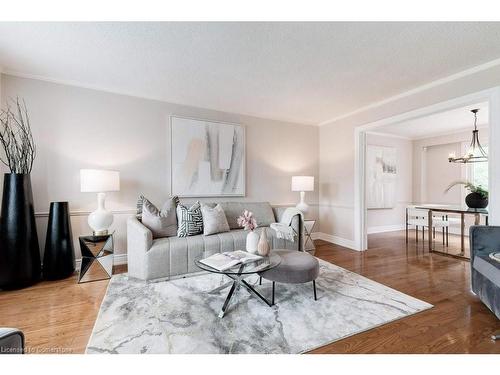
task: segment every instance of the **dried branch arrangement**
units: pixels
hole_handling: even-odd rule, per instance
[[[0,142],[4,151],[4,155],[0,157],[0,161],[8,167],[11,173],[22,174],[29,174],[32,169],[34,160],[36,156],[36,148],[32,134],[26,104],[18,98],[11,100],[7,105],[7,109],[0,111]]]

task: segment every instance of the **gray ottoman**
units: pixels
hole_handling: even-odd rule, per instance
[[[317,300],[315,279],[319,276],[319,264],[318,259],[308,253],[295,250],[273,250],[273,253],[280,255],[282,259],[279,265],[269,270],[259,273],[261,278],[272,281],[272,303],[274,306],[275,292],[275,283],[298,284],[312,282],[313,284],[314,300]]]

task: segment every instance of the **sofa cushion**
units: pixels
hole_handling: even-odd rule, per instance
[[[484,255],[474,256],[473,267],[474,269],[488,279],[494,284],[500,288],[500,263],[492,259],[488,256]]]
[[[228,232],[230,230],[224,211],[220,205],[218,204],[213,208],[205,204],[202,204],[201,208],[203,220],[203,233],[205,236],[224,232]]]
[[[267,202],[219,202],[224,211],[229,225],[230,229],[240,229],[240,228],[237,222],[238,217],[242,215],[245,210],[251,211],[254,215],[258,226],[268,226],[272,223],[277,222],[275,217],[271,205]]]
[[[178,200],[177,196],[170,198],[163,206],[161,210],[160,210],[152,203],[141,195],[143,204],[141,212],[143,225],[150,229],[153,235],[153,238],[157,238],[175,236],[177,233],[177,224],[176,207]]]
[[[197,202],[189,208],[181,204],[177,204],[177,212],[178,226],[177,237],[184,237],[197,235],[203,233],[203,221],[201,209],[200,202]]]

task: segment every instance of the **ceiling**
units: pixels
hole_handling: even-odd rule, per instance
[[[307,124],[318,124],[394,95],[500,57],[500,23],[256,23],[121,23],[0,23],[0,65],[6,73],[26,75],[121,93],[199,107]]]
[[[487,102],[470,105],[465,107],[446,111],[431,115],[407,121],[384,126],[374,129],[378,133],[390,134],[411,139],[417,139],[446,134],[461,131],[473,131],[474,115],[469,111],[472,109],[480,109],[477,115],[478,119],[477,124],[479,128],[488,126],[489,110]]]

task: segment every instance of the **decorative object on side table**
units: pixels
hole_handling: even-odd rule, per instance
[[[4,152],[0,159],[9,169],[10,173],[4,174],[2,204],[0,218],[0,288],[9,289],[29,286],[39,281],[41,274],[40,252],[36,228],[32,190],[30,176],[36,154],[36,148],[31,130],[28,113],[25,102],[17,98],[12,104],[15,108],[11,109],[11,104],[7,104],[7,109],[0,111],[0,139]]]
[[[81,283],[102,280],[111,278],[113,267],[113,257],[114,249],[113,234],[85,236],[79,237],[80,246],[82,257],[78,282]]]
[[[473,183],[465,181],[455,181],[449,185],[445,190],[445,194],[452,188],[457,185],[464,185],[465,188],[471,192],[465,197],[465,201],[466,205],[470,208],[480,209],[488,207],[488,197],[489,195],[487,190],[480,185],[474,185]]]
[[[112,192],[120,190],[120,176],[118,171],[91,169],[80,169],[81,188],[81,192],[91,192],[98,193],[98,208],[88,216],[88,224],[92,229],[94,235],[106,235],[113,221],[113,214],[105,209],[105,192]]]
[[[304,214],[308,212],[309,206],[305,201],[305,191],[314,191],[314,176],[292,176],[291,190],[300,192],[300,202],[295,207],[304,213]]]
[[[258,249],[257,253],[261,256],[266,257],[269,255],[270,251],[270,247],[267,238],[267,233],[265,228],[263,228],[261,234],[258,245]]]
[[[247,251],[253,254],[257,253],[258,248],[259,236],[255,231],[257,227],[257,223],[254,217],[252,212],[245,210],[241,216],[237,220],[237,224],[244,229],[250,231],[247,235],[246,242],[246,251]]]
[[[65,278],[70,276],[74,273],[75,267],[75,259],[72,234],[69,212],[69,207],[68,202],[51,202],[50,207],[43,263],[43,277],[48,280],[55,280]]]

